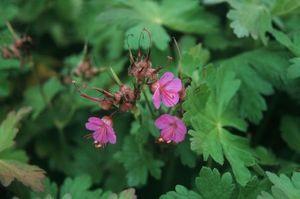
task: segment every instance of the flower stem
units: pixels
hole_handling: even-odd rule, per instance
[[[155,115],[154,112],[152,108],[149,100],[147,95],[143,89],[142,93],[143,92],[144,97],[146,101],[146,103],[148,107],[149,111],[150,109],[151,114],[153,117],[154,119]]]
[[[179,58],[178,63],[178,74],[179,78],[182,78],[182,74],[183,72],[181,63],[182,59],[181,52],[178,44],[174,36],[173,39],[176,49],[178,53]]]
[[[253,170],[258,174],[262,176],[265,176],[266,175],[264,170],[257,164],[256,164],[252,166]]]
[[[209,156],[207,160],[207,167],[212,168],[213,162],[212,158]]]
[[[11,22],[6,21],[6,25],[8,29],[12,35],[15,40],[17,40],[19,38],[15,31],[14,30],[11,24],[9,23]]]
[[[116,82],[120,87],[122,84],[121,80],[119,78],[112,68],[110,66],[110,70],[113,77]]]

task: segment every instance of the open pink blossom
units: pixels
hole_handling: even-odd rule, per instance
[[[90,117],[85,125],[85,126],[88,130],[93,131],[92,136],[93,139],[96,147],[101,147],[106,144],[108,143],[115,144],[116,142],[116,135],[112,127],[112,121],[110,117],[106,116],[105,115],[102,119],[95,117]]]
[[[169,143],[173,141],[173,142],[178,143],[183,141],[185,137],[187,130],[185,125],[182,120],[175,116],[172,116],[168,114],[163,114],[158,118],[156,119],[155,124],[156,127],[161,130],[161,135],[159,139],[159,141],[163,141]]]
[[[167,107],[171,107],[175,105],[179,102],[179,92],[180,92],[182,88],[182,84],[180,79],[178,78],[174,78],[174,76],[171,72],[167,72],[163,74],[163,76],[157,82],[152,85],[152,88],[154,93],[152,99],[155,107],[157,110],[160,106],[161,102]]]

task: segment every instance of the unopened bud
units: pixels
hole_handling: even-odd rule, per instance
[[[183,86],[179,93],[179,97],[181,101],[182,100],[185,98],[186,94],[186,90]]]
[[[110,100],[104,99],[100,102],[100,105],[103,110],[107,110],[111,109],[111,108],[113,104],[114,103]]]
[[[128,102],[124,102],[126,103],[121,104],[119,108],[120,108],[120,111],[125,112],[126,112],[132,109],[133,107],[134,106],[130,103]]]
[[[101,118],[103,122],[110,126],[114,125],[113,124],[112,118],[109,116],[105,116]]]
[[[6,48],[2,48],[1,53],[2,51],[2,57],[5,59],[10,59],[12,56],[11,52]]]
[[[156,82],[155,82],[150,85],[150,89],[153,94],[157,89],[159,86],[159,84],[157,80]]]

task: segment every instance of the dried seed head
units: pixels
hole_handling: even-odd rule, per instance
[[[120,92],[123,97],[124,97],[124,101],[135,101],[136,98],[135,93],[131,88],[126,85],[121,85],[120,88]]]
[[[30,49],[32,46],[32,41],[31,37],[27,36],[25,36],[15,40],[14,43],[11,44],[7,47],[2,48],[1,53],[2,51],[2,57],[5,59],[19,59],[20,61],[20,65],[22,66],[26,60],[27,56],[31,55],[30,54]]]
[[[99,73],[101,71],[97,68],[92,66],[91,60],[88,58],[84,58],[86,59],[82,60],[74,70],[73,72],[76,76],[80,76],[87,79],[90,79]]]
[[[119,108],[121,110],[119,111],[126,112],[132,109],[133,108],[133,104],[132,104],[128,102],[125,102],[121,104]]]
[[[131,63],[129,71],[129,75],[133,76],[139,84],[145,81],[145,79],[148,83],[150,81],[152,82],[157,80],[157,73],[158,71],[156,69],[152,68],[152,64],[149,58],[149,54],[145,57],[143,56],[141,51],[139,49],[138,53],[137,60],[131,59]]]
[[[116,104],[119,104],[120,100],[121,102],[122,97],[122,93],[119,91],[114,94],[114,99]]]

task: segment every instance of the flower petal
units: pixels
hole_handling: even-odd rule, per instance
[[[186,134],[187,130],[187,129],[183,121],[177,117],[174,118],[176,118],[176,122],[177,130],[181,133]]]
[[[171,107],[176,105],[179,101],[179,95],[180,94],[171,92],[165,91],[164,90],[161,94],[162,101],[165,106],[167,107]]]
[[[94,132],[92,136],[93,136],[93,139],[101,144],[106,144],[108,141],[108,139],[106,135],[106,129],[104,128],[100,128],[100,129]]]
[[[113,126],[113,122],[111,117],[107,116],[104,116],[104,118],[103,116],[101,120],[107,125],[111,127]]]
[[[168,114],[164,114],[162,115],[158,118],[155,121],[155,125],[158,129],[162,129],[166,128],[170,126],[170,124],[174,122],[173,116],[172,116]]]
[[[175,92],[179,92],[182,88],[182,83],[180,79],[178,78],[176,78],[166,84],[163,88],[164,89],[167,91]]]
[[[173,137],[174,142],[179,143],[177,142],[182,142],[185,138],[185,134],[186,136],[187,129],[183,121],[180,119],[176,117],[174,117],[176,121],[176,126],[177,126],[174,138]]]
[[[115,144],[116,142],[116,135],[113,129],[112,127],[111,129],[110,125],[107,129],[107,134],[108,142],[112,144]]]
[[[172,141],[173,139],[173,138],[175,131],[174,131],[175,129],[171,126],[168,127],[161,130],[161,137],[162,137],[164,141],[169,142],[167,141]]]
[[[99,125],[94,123],[88,122],[85,124],[86,129],[90,130],[91,131],[95,131],[99,129],[101,127]]]
[[[153,103],[156,109],[159,109],[161,102],[160,92],[159,89],[156,89],[156,90],[153,95],[152,97]]]
[[[185,138],[185,135],[187,134],[178,131],[178,130],[177,128],[173,137],[173,141],[176,143],[182,142]]]
[[[103,122],[100,118],[96,117],[89,117],[88,122],[89,122],[100,125],[104,123]]]
[[[172,81],[172,80],[174,77],[173,73],[169,72],[165,72],[167,73],[164,73],[162,77],[160,78],[159,83],[161,87],[168,83],[168,82]]]

